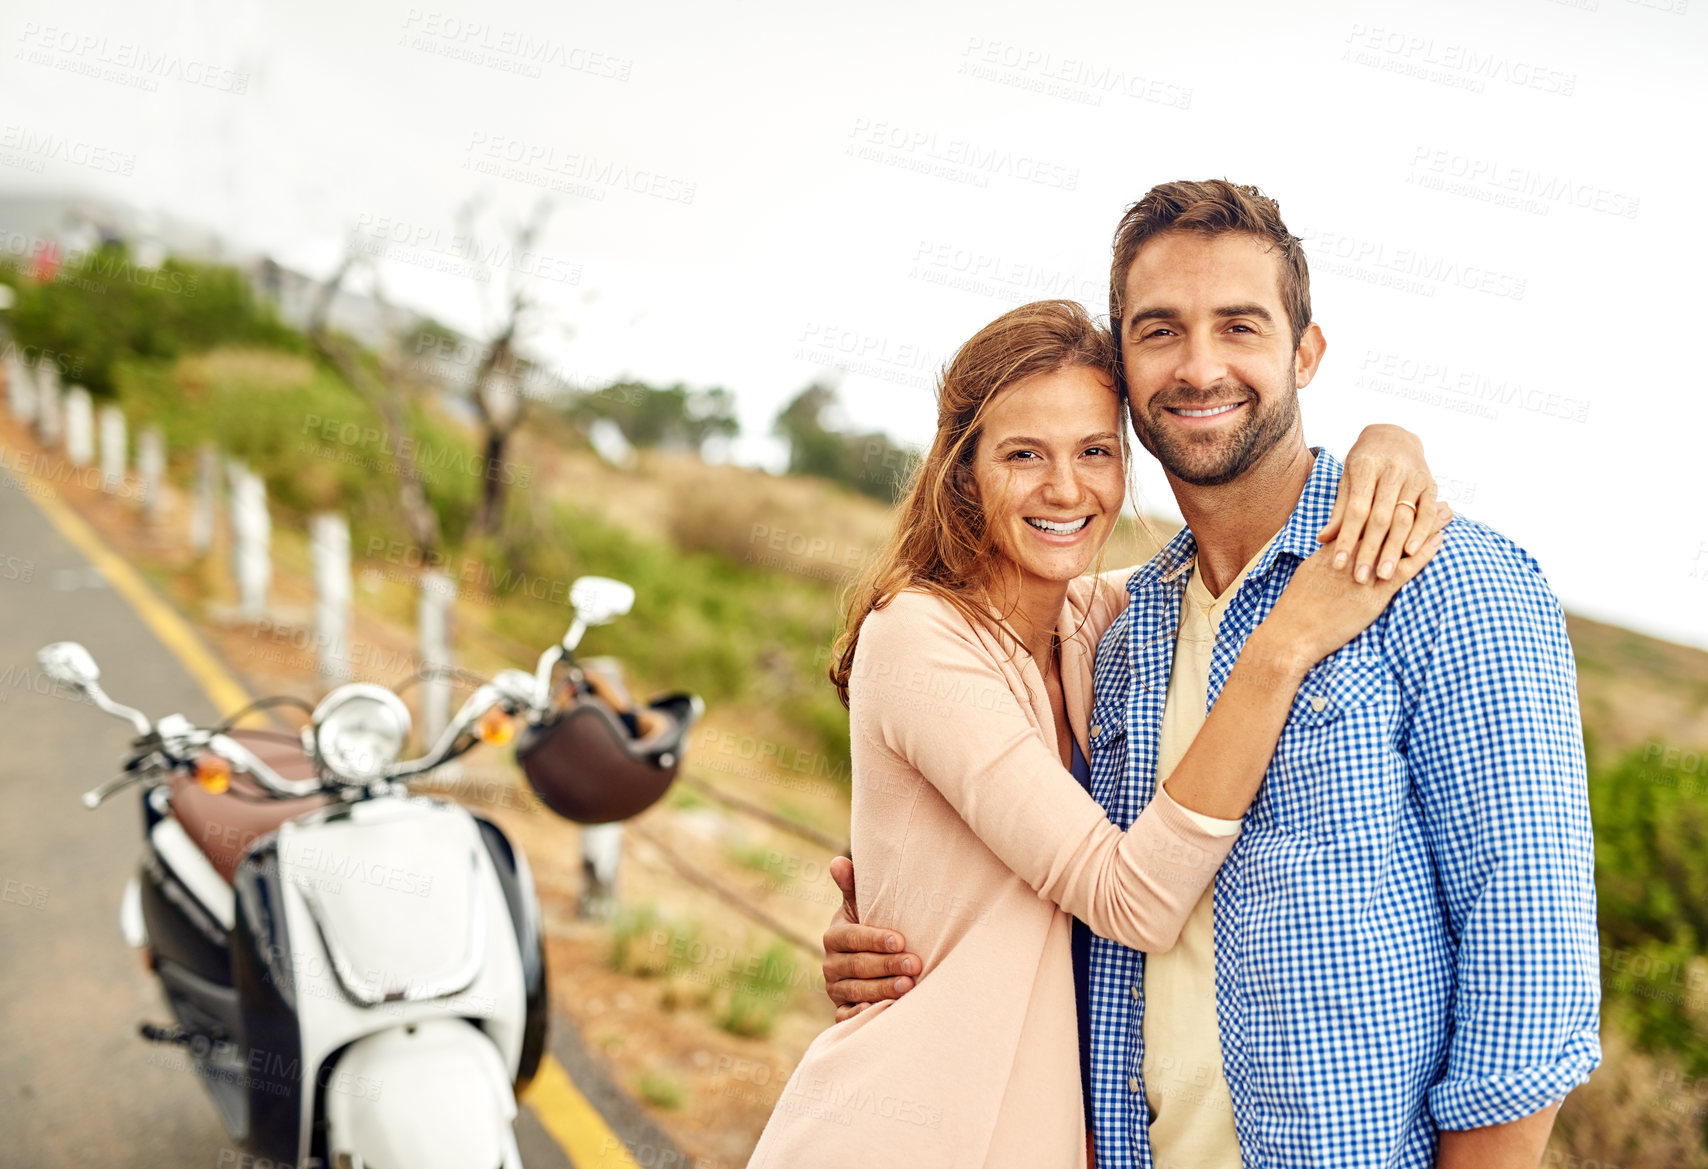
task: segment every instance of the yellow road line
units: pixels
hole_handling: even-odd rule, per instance
[[[41,481],[20,468],[4,446],[0,444],[0,460],[27,486],[24,494],[31,498],[60,533],[92,562],[117,593],[127,601],[155,636],[168,648],[205,691],[219,712],[234,711],[252,700],[248,690],[230,675],[180,614],[168,604],[132,566],[105,544],[99,534]],[[634,1165],[634,1159],[553,1056],[547,1051],[524,1101],[578,1169]]]
[[[247,690],[230,676],[181,616],[165,602],[133,567],[104,543],[100,535],[42,482],[17,465],[21,460],[5,457],[11,474],[25,482],[24,494],[33,499],[52,524],[99,570],[110,586],[130,604],[153,634],[173,652],[222,713],[236,710],[251,700]],[[0,445],[0,457],[11,453]]]
[[[527,1103],[553,1138],[568,1155],[575,1169],[611,1169],[637,1165],[636,1160],[574,1084],[563,1067],[548,1054],[542,1061],[535,1078],[525,1093]]]

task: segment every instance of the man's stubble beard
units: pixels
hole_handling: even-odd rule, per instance
[[[1141,416],[1129,400],[1131,419],[1137,439],[1173,477],[1197,487],[1220,486],[1238,479],[1270,452],[1298,423],[1299,412],[1295,371],[1288,367],[1285,400],[1266,410],[1262,409],[1264,398],[1248,385],[1239,384],[1246,399],[1258,405],[1242,428],[1208,451],[1202,443],[1176,440],[1181,436],[1151,425],[1149,417]],[[1201,398],[1206,406],[1225,396],[1213,386]],[[1166,404],[1177,408],[1196,408],[1190,400],[1171,400]]]

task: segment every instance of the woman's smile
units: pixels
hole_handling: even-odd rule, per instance
[[[1084,531],[1091,522],[1092,516],[1082,516],[1071,520],[1053,520],[1040,517],[1028,517],[1025,521],[1045,535],[1057,537],[1073,537]]]

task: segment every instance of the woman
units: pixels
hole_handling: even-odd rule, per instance
[[[1440,546],[1436,534],[1385,582],[1356,586],[1323,555],[1304,561],[1272,612],[1253,632],[1203,728],[1130,832],[1119,831],[1068,771],[1082,775],[1092,656],[1101,635],[1127,601],[1123,573],[1085,577],[1119,517],[1126,476],[1123,404],[1110,379],[1110,340],[1078,304],[1059,301],[1022,306],[990,324],[961,349],[942,378],[937,435],[904,501],[897,533],[859,591],[832,675],[850,709],[853,773],[852,845],[860,861],[863,915],[900,929],[924,962],[923,976],[905,998],[877,1004],[819,1035],[786,1085],[749,1168],[875,1165],[1084,1166],[1086,1155],[1069,918],[1141,951],[1167,950],[1232,846],[1236,823],[1257,791],[1305,670],[1363,630]]]

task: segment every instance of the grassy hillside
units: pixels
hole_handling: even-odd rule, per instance
[[[1708,746],[1708,652],[1650,637],[1627,629],[1568,614],[1568,628],[1578,665],[1580,698],[1587,738],[1594,756],[1610,758],[1653,741],[1679,747]]]

